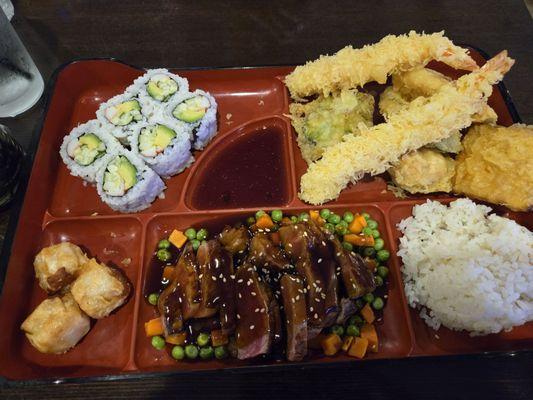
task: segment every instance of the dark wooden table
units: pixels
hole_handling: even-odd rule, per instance
[[[492,55],[505,48],[518,61],[504,81],[524,122],[533,124],[533,86],[530,79],[533,66],[533,22],[522,0],[446,1],[371,1],[367,2],[333,1],[289,1],[281,3],[253,1],[211,2],[145,1],[15,1],[16,13],[13,23],[47,82],[58,65],[76,58],[113,57],[141,67],[241,66],[301,63],[325,53],[331,53],[348,44],[356,46],[374,42],[389,33],[399,34],[413,29],[429,32],[444,30],[456,43],[471,44]],[[412,398],[449,399],[492,398],[533,399],[533,358],[531,354],[518,353],[509,355],[467,356],[366,362],[325,368],[290,369],[276,372],[259,370],[252,373],[206,373],[177,377],[165,376],[109,382],[42,384],[26,386],[2,384],[0,398],[87,398],[96,399],[119,398],[254,398],[258,397],[281,398]],[[0,123],[7,125],[25,148],[29,149],[33,133],[42,115],[43,100],[18,118],[0,119]],[[0,212],[0,242],[7,216]]]

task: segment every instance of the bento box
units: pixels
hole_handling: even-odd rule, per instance
[[[414,205],[424,203],[428,197],[447,204],[455,198],[445,195],[413,196],[407,199],[397,199],[387,188],[387,182],[380,177],[365,179],[343,191],[338,199],[326,205],[329,209],[340,214],[346,211],[369,214],[378,223],[391,254],[387,291],[387,304],[376,327],[380,340],[379,350],[360,360],[343,355],[328,357],[313,351],[303,361],[290,363],[275,357],[264,357],[251,360],[201,360],[176,362],[169,352],[155,349],[145,335],[144,323],[157,315],[146,299],[153,286],[153,257],[158,241],[175,229],[182,231],[191,226],[204,226],[213,231],[220,231],[224,225],[243,219],[260,209],[267,212],[278,209],[287,214],[307,212],[316,209],[298,199],[299,182],[306,169],[288,115],[290,99],[283,82],[284,77],[293,70],[292,66],[179,70],[179,74],[189,80],[192,89],[200,87],[213,95],[218,105],[218,135],[202,152],[195,153],[196,162],[182,173],[165,181],[167,187],[164,198],[159,198],[148,208],[138,213],[122,214],[112,210],[100,200],[95,189],[69,174],[58,153],[63,136],[75,126],[92,118],[100,103],[123,91],[129,83],[142,74],[142,70],[114,60],[96,59],[75,61],[60,67],[48,92],[48,101],[32,168],[17,225],[12,223],[12,242],[6,240],[3,256],[7,268],[0,306],[0,323],[3,332],[0,336],[0,375],[15,381],[105,376],[126,376],[140,373],[177,372],[287,365],[300,366],[310,363],[361,362],[368,360],[526,350],[533,349],[533,323],[528,323],[509,332],[478,337],[441,328],[436,332],[426,325],[416,311],[408,306],[401,276],[401,261],[397,255],[400,233],[396,225],[410,214]],[[103,262],[121,266],[133,288],[127,303],[116,312],[96,323],[86,337],[69,352],[59,355],[42,354],[32,347],[20,329],[21,322],[46,296],[34,278],[33,260],[39,249],[61,241],[68,241],[82,245]],[[520,121],[504,85],[499,85],[488,102],[497,113],[499,125],[507,126]],[[220,198],[216,178],[227,171],[228,164],[239,178],[229,183],[228,198]],[[518,213],[497,206],[496,211],[532,229],[533,219],[530,213]],[[432,62],[429,67],[456,78],[458,73],[443,64]],[[258,186],[254,179],[254,168],[268,171],[269,178]],[[472,57],[482,64],[485,58],[479,51],[471,50]],[[266,150],[247,158],[251,145]],[[256,195],[245,188],[257,187]]]

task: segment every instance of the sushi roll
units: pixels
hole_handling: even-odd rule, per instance
[[[216,119],[217,109],[217,104],[214,98],[207,92],[201,90],[197,90],[193,92],[177,98],[167,106],[167,115],[169,114],[179,122],[188,126],[192,129],[193,135],[194,148],[200,150],[217,134],[217,123]]]
[[[172,73],[165,69],[153,69],[148,71],[143,75],[136,79],[130,87],[125,91],[137,96],[142,106],[146,113],[150,118],[159,116],[165,105],[172,101],[175,97],[182,96],[187,93],[189,88],[188,81],[184,78]]]
[[[64,162],[72,175],[80,177],[86,181],[91,183],[95,182],[97,172],[101,166],[105,159],[105,155],[117,151],[121,146],[119,142],[106,130],[101,125],[99,121],[95,120],[91,120],[74,128],[69,134],[64,137],[60,150],[60,154]]]
[[[103,127],[109,130],[113,136],[117,138],[122,144],[128,144],[128,137],[137,124],[146,121],[147,116],[142,108],[138,98],[131,93],[126,93],[115,96],[106,102],[101,104],[96,114]]]
[[[161,178],[138,157],[128,150],[122,149],[117,152],[106,159],[106,163],[99,170],[96,177],[98,193],[102,200],[114,210],[122,212],[136,212],[145,209],[161,194],[165,187]]]
[[[130,143],[133,153],[139,155],[156,173],[162,177],[167,178],[176,174],[182,171],[192,163],[194,159],[191,152],[190,132],[187,127],[176,124],[169,120],[159,119],[153,121],[141,124],[133,133],[130,138]]]

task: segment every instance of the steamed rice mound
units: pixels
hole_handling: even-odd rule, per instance
[[[401,221],[399,227],[402,233],[398,255],[403,259],[402,272],[407,299],[411,307],[420,309],[420,315],[429,326],[436,330],[442,325],[454,330],[467,330],[473,336],[500,332],[533,320],[533,233],[511,220],[491,214],[489,206],[477,205],[469,199],[459,199],[447,206],[433,200],[413,208],[413,216]]]

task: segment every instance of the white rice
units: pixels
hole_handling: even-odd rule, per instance
[[[468,199],[457,199],[448,207],[433,200],[413,208],[413,216],[401,221],[398,226],[402,233],[398,255],[403,259],[402,272],[407,299],[411,307],[420,309],[420,315],[429,326],[436,330],[442,325],[455,330],[467,330],[473,336],[500,332],[533,320],[533,233],[513,221],[493,214],[489,215],[491,208],[477,204]]]

